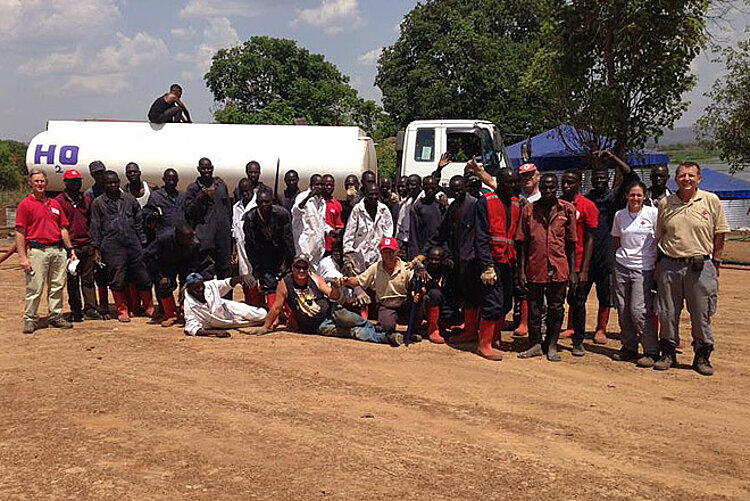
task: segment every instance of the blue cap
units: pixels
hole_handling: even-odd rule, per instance
[[[203,281],[204,279],[202,275],[198,273],[191,273],[186,277],[185,286],[189,286],[199,281]]]

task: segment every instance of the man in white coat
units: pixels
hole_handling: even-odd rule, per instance
[[[237,263],[238,267],[239,275],[242,280],[242,287],[246,302],[255,306],[259,306],[264,303],[257,286],[252,267],[249,262],[245,246],[244,224],[246,215],[257,206],[257,197],[248,178],[243,178],[238,185],[238,191],[240,198],[233,206],[233,212],[232,235],[235,245],[235,249],[233,255],[233,261]]]
[[[267,313],[265,309],[248,305],[237,301],[227,300],[222,297],[234,288],[242,279],[238,276],[227,279],[204,281],[203,276],[197,273],[191,273],[186,280],[185,298],[183,303],[185,319],[184,333],[188,336],[206,336],[227,337],[231,336],[225,330],[235,328],[261,325],[265,319]]]
[[[293,207],[293,231],[301,231],[296,241],[297,251],[310,256],[310,263],[315,273],[328,281],[339,279],[342,275],[331,255],[326,255],[325,240],[325,235],[333,230],[326,223],[327,204],[323,196],[324,185],[322,176],[311,178],[311,191],[306,197]]]

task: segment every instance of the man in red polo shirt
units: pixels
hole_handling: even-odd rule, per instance
[[[528,288],[529,320],[529,340],[532,347],[519,354],[519,358],[530,358],[540,356],[546,351],[548,360],[556,362],[562,360],[556,349],[564,314],[564,304],[568,282],[573,288],[577,282],[576,263],[576,211],[573,205],[556,197],[558,181],[554,174],[547,173],[542,176],[540,184],[541,198],[523,209],[516,236],[518,243],[518,263],[519,283],[522,288]],[[546,338],[542,344],[541,325],[541,313],[544,298],[547,302],[547,329]]]
[[[71,259],[76,259],[75,251],[72,247],[67,228],[69,223],[59,203],[46,195],[47,179],[46,174],[40,169],[32,169],[29,175],[29,183],[33,192],[18,205],[16,223],[16,242],[21,265],[26,273],[26,285],[25,308],[23,333],[30,334],[37,329],[37,313],[44,285],[48,284],[48,305],[49,313],[48,322],[50,326],[60,328],[72,328],[72,324],[62,317],[63,290],[66,278],[67,256],[66,249],[70,250]]]
[[[94,251],[90,226],[91,208],[92,200],[81,192],[82,176],[80,172],[74,169],[68,169],[63,176],[65,187],[64,191],[55,198],[62,208],[69,222],[69,235],[77,257],[80,261],[75,275],[69,274],[67,280],[68,300],[74,322],[81,322],[84,318],[88,320],[103,320],[96,308],[96,293],[94,287]],[[83,293],[83,304],[80,298]]]
[[[589,272],[593,248],[594,237],[599,221],[599,212],[595,204],[579,192],[582,180],[580,170],[571,169],[564,172],[562,179],[562,199],[573,204],[576,210],[576,228],[577,232],[576,249],[576,269],[578,273],[578,285],[568,291],[568,302],[569,306],[568,321],[568,328],[560,337],[572,337],[572,355],[581,357],[585,355],[582,342],[584,338],[586,321],[586,308],[587,292],[586,285],[589,281]]]

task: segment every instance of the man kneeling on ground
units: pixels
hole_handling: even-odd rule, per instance
[[[300,332],[335,337],[349,338],[378,343],[389,343],[396,346],[401,343],[395,336],[375,331],[373,324],[356,314],[345,309],[335,302],[341,298],[341,285],[338,279],[334,280],[330,286],[321,276],[310,273],[310,258],[304,254],[299,254],[294,259],[292,265],[292,273],[279,282],[276,291],[275,301],[265,321],[263,328],[255,332],[259,334],[270,332],[286,303],[291,311]]]
[[[261,324],[266,316],[266,310],[235,301],[222,298],[243,280],[238,276],[226,279],[204,281],[204,277],[198,273],[192,273],[187,276],[185,283],[186,289],[184,303],[185,325],[184,330],[186,335],[195,336],[231,337],[226,330],[240,327],[255,326]]]

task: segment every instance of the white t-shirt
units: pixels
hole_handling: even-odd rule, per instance
[[[615,257],[617,263],[628,269],[646,271],[655,269],[657,254],[657,244],[655,236],[657,221],[658,209],[654,207],[644,206],[639,213],[633,213],[627,208],[618,211],[615,215],[611,235],[620,238],[620,247],[616,250]]]

